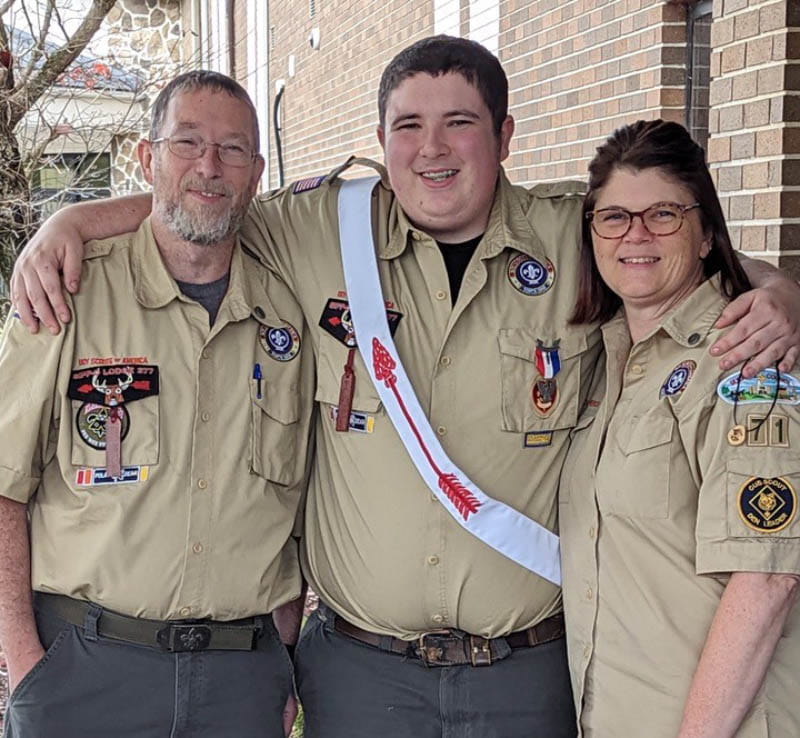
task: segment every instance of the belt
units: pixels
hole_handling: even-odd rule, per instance
[[[408,641],[363,630],[336,615],[333,627],[336,632],[363,643],[410,658],[418,659],[428,666],[447,666],[469,664],[476,666],[487,666],[509,654],[507,650],[532,647],[561,638],[565,633],[563,614],[558,613],[525,630],[515,632],[503,637],[489,639],[465,633],[455,629],[445,629],[422,633],[416,640]]]
[[[230,621],[197,620],[163,621],[132,617],[104,609],[91,603],[70,598],[66,596],[34,592],[34,602],[37,609],[54,615],[74,625],[84,627],[91,610],[96,611],[96,631],[99,636],[134,644],[148,646],[170,652],[192,652],[208,650],[253,650],[263,629],[263,616]]]

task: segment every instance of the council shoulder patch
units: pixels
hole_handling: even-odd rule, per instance
[[[789,482],[782,478],[773,478],[751,477],[739,489],[737,502],[739,515],[746,526],[755,531],[766,534],[775,533],[787,527],[795,518],[797,507],[797,500],[795,491]]]
[[[680,393],[685,389],[697,366],[695,361],[691,360],[686,360],[677,365],[672,371],[661,387],[659,397],[661,398],[674,396]]]
[[[718,384],[717,395],[727,403],[740,405],[760,403],[772,403],[788,405],[800,405],[800,379],[791,374],[781,372],[779,377],[775,369],[768,368],[759,372],[755,377],[748,379],[740,376],[740,372],[735,372],[726,377]]]
[[[292,193],[297,194],[313,190],[319,187],[325,179],[325,175],[322,176],[312,177],[299,180],[294,183],[292,187]]]
[[[301,345],[300,336],[291,324],[287,323],[280,327],[260,326],[258,333],[260,343],[267,354],[276,361],[285,362],[290,361],[296,357],[300,351]]]
[[[509,260],[507,271],[507,275],[510,282],[515,289],[525,295],[534,296],[547,292],[553,285],[555,278],[555,269],[550,259],[545,259],[545,264],[525,254],[518,254]]]

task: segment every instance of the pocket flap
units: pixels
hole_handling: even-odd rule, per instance
[[[527,328],[511,328],[509,329],[500,329],[498,333],[499,348],[501,353],[531,362],[535,362],[535,351],[538,339],[546,345],[551,345],[555,343],[556,338],[550,342],[540,333]],[[559,355],[562,360],[568,359],[586,351],[588,344],[586,331],[558,336],[558,342]]]
[[[632,424],[631,435],[625,449],[626,453],[631,453],[641,451],[668,443],[671,441],[675,423],[674,419],[670,416],[649,413]]]

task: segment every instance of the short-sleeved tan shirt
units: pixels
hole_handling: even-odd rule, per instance
[[[487,230],[466,271],[455,306],[451,302],[447,271],[435,240],[409,223],[389,188],[382,168],[369,162],[384,175],[373,196],[373,226],[385,302],[398,351],[424,410],[450,458],[483,490],[552,530],[556,529],[556,489],[570,428],[574,425],[601,347],[597,329],[566,325],[575,299],[581,183],[546,184],[529,190],[512,186],[502,174]],[[242,236],[278,272],[296,294],[312,331],[317,364],[317,451],[310,484],[302,552],[305,573],[320,597],[351,622],[371,631],[406,638],[437,628],[457,627],[471,633],[497,636],[525,628],[561,609],[559,589],[492,550],[455,522],[423,483],[385,412],[359,355],[355,359],[356,379],[350,432],[336,432],[334,422],[349,345],[347,302],[338,238],[337,200],[340,180],[333,175],[300,183],[256,202]],[[537,341],[548,347],[558,344],[561,368],[554,380],[558,391],[549,406],[532,397],[539,373],[534,360]]]
[[[565,613],[573,687],[584,736],[646,735],[653,738],[673,738],[678,732],[686,696],[711,623],[730,572],[800,573],[800,516],[797,512],[800,472],[800,372],[782,377],[778,401],[770,413],[776,376],[764,371],[757,381],[740,383],[737,407],[733,403],[738,371],[721,374],[708,349],[720,333],[711,327],[725,306],[716,278],[704,283],[664,320],[660,329],[631,347],[627,326],[621,313],[602,328],[607,358],[606,385],[598,384],[576,430],[562,478],[560,501]],[[797,669],[800,662],[800,609],[794,608],[763,685],[738,737],[800,736],[800,704],[797,699]],[[742,424],[744,433],[732,430]]]
[[[33,589],[89,600],[128,615],[159,619],[208,618],[227,620],[267,612],[299,595],[300,578],[296,544],[290,536],[304,486],[313,389],[313,362],[301,312],[285,285],[237,247],[234,252],[228,290],[211,329],[206,309],[182,295],[163,264],[147,220],[136,233],[88,245],[80,293],[72,298],[74,318],[58,336],[32,335],[13,317],[7,322],[0,351],[0,495],[30,504]],[[122,477],[116,480],[106,474],[105,430],[109,409],[100,388],[115,389],[125,384],[121,449]],[[261,367],[261,397],[253,374],[256,363]]]

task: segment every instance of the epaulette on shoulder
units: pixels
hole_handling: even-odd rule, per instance
[[[96,258],[104,257],[109,255],[113,249],[116,242],[119,241],[119,236],[105,239],[88,241],[84,246],[83,260],[90,260]]]
[[[559,198],[563,197],[576,198],[583,198],[587,190],[587,183],[577,180],[566,180],[539,184],[533,187],[530,191],[533,196],[539,198]]]

